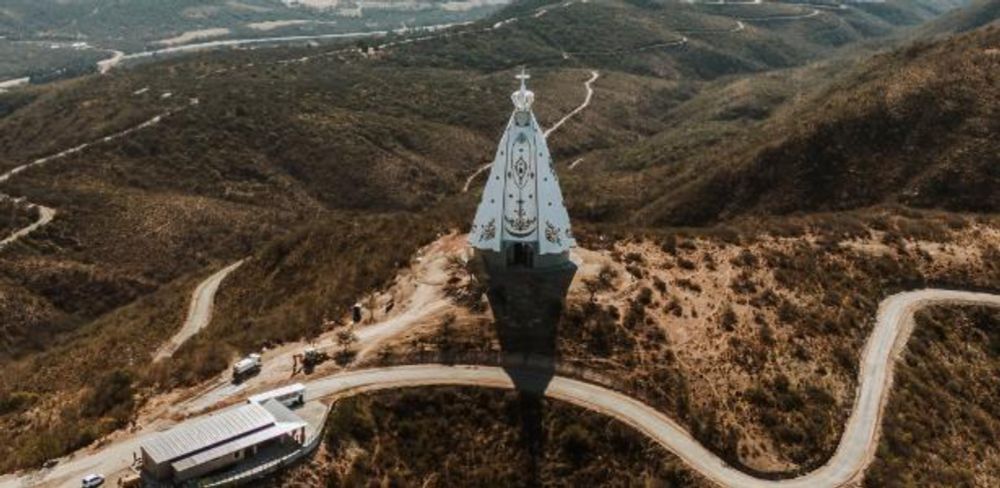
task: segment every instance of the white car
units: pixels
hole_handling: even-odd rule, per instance
[[[82,478],[81,488],[92,488],[100,486],[104,484],[105,479],[102,475],[98,474],[89,474]]]

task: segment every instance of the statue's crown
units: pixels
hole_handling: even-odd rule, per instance
[[[534,93],[526,88],[526,80],[530,78],[523,68],[521,73],[514,78],[520,80],[521,84],[519,90],[514,92],[511,96],[512,101],[517,111],[530,111],[534,100]]]

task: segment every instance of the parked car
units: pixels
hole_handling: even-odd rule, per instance
[[[105,479],[103,475],[99,474],[88,474],[82,478],[81,487],[84,488],[92,488],[101,486],[105,483]]]

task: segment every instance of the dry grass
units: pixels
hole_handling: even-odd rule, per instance
[[[902,229],[918,220],[889,212],[855,217],[862,227],[833,225],[821,218],[801,219],[802,235],[788,236],[760,231],[733,238],[690,231],[679,235],[656,233],[645,238],[606,239],[603,250],[577,250],[583,264],[572,286],[566,311],[559,326],[556,353],[562,362],[598,372],[615,387],[650,402],[685,425],[703,442],[731,462],[764,475],[783,476],[807,470],[824,462],[832,453],[853,400],[859,352],[870,331],[878,303],[890,293],[930,285],[986,287],[1000,279],[996,256],[1000,238],[995,222],[970,220],[951,227],[943,224],[949,217],[924,216],[917,234]],[[448,323],[446,337],[433,327],[401,339],[383,350],[383,358],[417,352],[458,354],[464,351],[499,352],[500,344],[488,312],[457,311]],[[869,228],[870,220],[902,239],[885,243],[884,231]],[[472,282],[461,272],[455,278],[455,286]]]
[[[1000,357],[1000,314],[995,309],[983,308],[953,309],[938,307],[918,314],[916,327],[904,358],[897,367],[893,392],[887,407],[878,454],[865,479],[865,486],[877,487],[930,486],[997,486],[1000,482],[1000,454],[997,443],[1000,427],[1000,399],[995,385],[997,362]]]
[[[370,394],[338,400],[328,421],[324,450],[307,463],[271,481],[268,485],[302,487],[319,485],[349,487],[369,486],[373,483],[402,487],[499,486],[608,486],[621,487],[648,486],[701,487],[709,484],[689,472],[680,461],[627,426],[557,401],[524,398],[511,391],[453,388],[432,388]]]

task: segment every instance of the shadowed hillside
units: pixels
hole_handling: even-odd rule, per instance
[[[685,468],[677,458],[624,425],[558,401],[545,399],[539,405],[506,391],[457,388],[436,388],[427,390],[376,393],[340,400],[331,414],[321,454],[309,462],[273,479],[267,486],[306,487],[321,485],[346,487],[364,485],[363,480],[379,479],[394,486],[499,486],[520,487],[543,486],[621,486],[704,487],[710,484]]]
[[[951,34],[967,32],[991,24],[995,24],[1000,18],[1000,0],[975,0],[965,8],[950,12],[918,29],[917,34],[923,36],[942,34]]]
[[[904,358],[898,366],[895,382],[897,386],[890,398],[882,438],[875,461],[865,479],[866,487],[941,486],[996,486],[1000,481],[1000,459],[996,450],[996,440],[1000,431],[1000,412],[998,390],[992,386],[1000,357],[1000,316],[995,309],[983,308],[958,309],[942,306],[920,313],[916,319],[916,326]]]
[[[1000,183],[997,160],[1000,149],[993,134],[1000,130],[1000,93],[996,88],[996,73],[1000,71],[1000,57],[993,51],[1000,40],[1000,29],[992,28],[948,40],[917,45],[873,58],[855,70],[842,74],[832,85],[792,112],[779,115],[751,139],[749,150],[739,146],[716,159],[707,159],[695,168],[707,169],[704,175],[667,177],[659,183],[665,195],[644,209],[643,222],[702,223],[748,213],[780,213],[847,209],[888,202],[961,211],[995,212],[1000,206],[996,189]]]
[[[4,170],[92,141],[93,146],[15,175],[1,190],[59,210],[55,221],[0,252],[0,364],[10,373],[0,383],[0,425],[12,434],[0,451],[0,470],[30,466],[88,444],[126,424],[137,405],[90,406],[107,385],[122,385],[138,401],[178,385],[194,384],[225,369],[233,355],[315,334],[359,297],[387,283],[416,248],[449,229],[465,229],[482,180],[463,185],[489,159],[508,112],[513,70],[528,63],[540,122],[548,127],[582,103],[585,82],[597,71],[592,104],[552,135],[551,143],[572,215],[587,245],[605,245],[670,224],[708,224],[748,215],[833,210],[884,203],[980,211],[996,210],[996,148],[995,29],[885,54],[857,65],[864,39],[881,39],[936,12],[899,1],[885,7],[824,9],[813,16],[805,5],[688,5],[609,1],[517,4],[489,19],[429,39],[358,52],[372,42],[211,52],[153,62],[96,76],[0,94],[0,167]],[[221,288],[217,318],[173,359],[151,369],[150,353],[180,325],[191,289],[211,272],[244,257],[251,257]],[[861,234],[855,218],[822,213],[816,220]],[[103,139],[158,116],[158,122],[121,138]],[[598,325],[612,331],[622,316],[609,310]],[[706,429],[702,437],[719,449],[719,429]],[[732,230],[721,226],[704,232],[731,236]],[[785,230],[775,218],[763,232]],[[927,220],[918,212],[909,226],[918,227]],[[7,227],[23,222],[25,214],[15,213]],[[414,40],[393,34],[385,42]],[[903,206],[886,212],[908,214]]]

